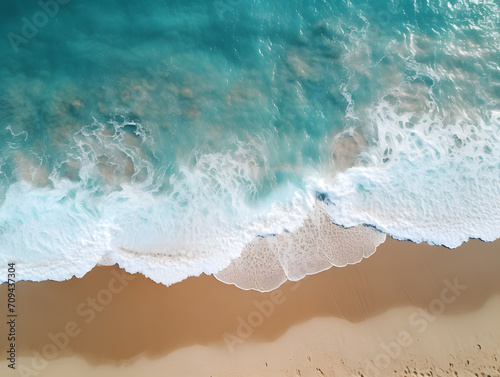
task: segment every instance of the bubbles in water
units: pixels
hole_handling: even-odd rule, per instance
[[[315,207],[301,227],[290,233],[284,233],[272,236],[256,238],[245,247],[240,256],[225,269],[215,275],[220,281],[233,284],[243,289],[253,289],[265,292],[275,289],[288,279],[294,281],[299,280],[305,276],[325,270],[333,266],[340,267],[357,263],[373,254],[377,246],[385,240],[385,235],[373,228],[362,225],[350,228],[346,228],[333,224],[325,210],[325,203],[318,201]]]

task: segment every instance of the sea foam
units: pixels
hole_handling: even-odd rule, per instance
[[[419,119],[412,115],[397,115],[388,104],[381,104],[374,112],[374,118],[377,122],[377,143],[363,152],[360,158],[371,163],[367,166],[356,166],[336,175],[332,182],[316,181],[318,190],[326,193],[331,204],[325,208],[334,221],[347,227],[362,224],[369,224],[398,239],[409,239],[415,242],[425,242],[454,248],[471,238],[479,238],[485,241],[492,241],[500,237],[500,143],[498,136],[500,129],[500,113],[493,112],[490,119],[474,123],[465,119],[457,124],[445,125],[440,121],[426,115]]]

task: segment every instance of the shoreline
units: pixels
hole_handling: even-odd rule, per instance
[[[500,376],[500,362],[493,359],[500,353],[500,332],[497,319],[500,314],[500,282],[497,276],[500,263],[500,240],[488,243],[473,239],[455,250],[387,238],[373,255],[357,264],[339,268],[334,267],[296,282],[287,282],[272,292],[245,291],[206,275],[190,278],[168,287],[155,283],[139,274],[130,275],[116,266],[98,266],[83,277],[60,282],[17,282],[19,342],[16,347],[16,366],[25,368],[25,375],[48,376],[68,375],[133,376],[149,370],[153,375],[220,376],[273,375],[286,376],[341,376],[410,375],[414,371],[436,375],[457,372],[459,376],[477,372]],[[10,371],[5,360],[0,360],[0,370],[7,375],[20,375],[20,371]],[[0,286],[0,297],[6,297],[6,283]],[[390,367],[402,374],[388,373]],[[5,308],[1,307],[0,314],[5,318]],[[7,334],[3,324],[1,332]]]

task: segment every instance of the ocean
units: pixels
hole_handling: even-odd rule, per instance
[[[286,280],[297,280],[333,266],[346,266],[371,255],[386,236],[455,248],[472,237],[490,241],[500,238],[500,14],[498,1],[268,1],[250,0],[170,1],[23,0],[3,4],[0,19],[0,263],[15,262],[20,280],[63,280],[84,275],[97,264],[116,264],[167,285],[204,273],[246,289],[272,290]]]

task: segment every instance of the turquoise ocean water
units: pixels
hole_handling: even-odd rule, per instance
[[[21,278],[32,280],[60,280],[85,274],[96,264],[118,263],[131,272],[140,272],[168,285],[192,275],[218,273],[238,257],[248,243],[265,239],[272,258],[246,247],[246,269],[266,269],[267,258],[278,260],[288,278],[296,279],[327,267],[310,260],[303,272],[294,275],[292,265],[308,258],[308,242],[318,242],[325,232],[311,230],[306,221],[313,221],[320,230],[332,222],[341,226],[314,248],[324,250],[344,248],[342,259],[329,258],[330,265],[346,265],[372,253],[385,236],[456,247],[471,237],[491,241],[500,236],[500,26],[498,1],[261,1],[255,0],[167,1],[23,0],[0,5],[0,262],[16,261]],[[291,247],[268,246],[278,241],[296,245]]]

